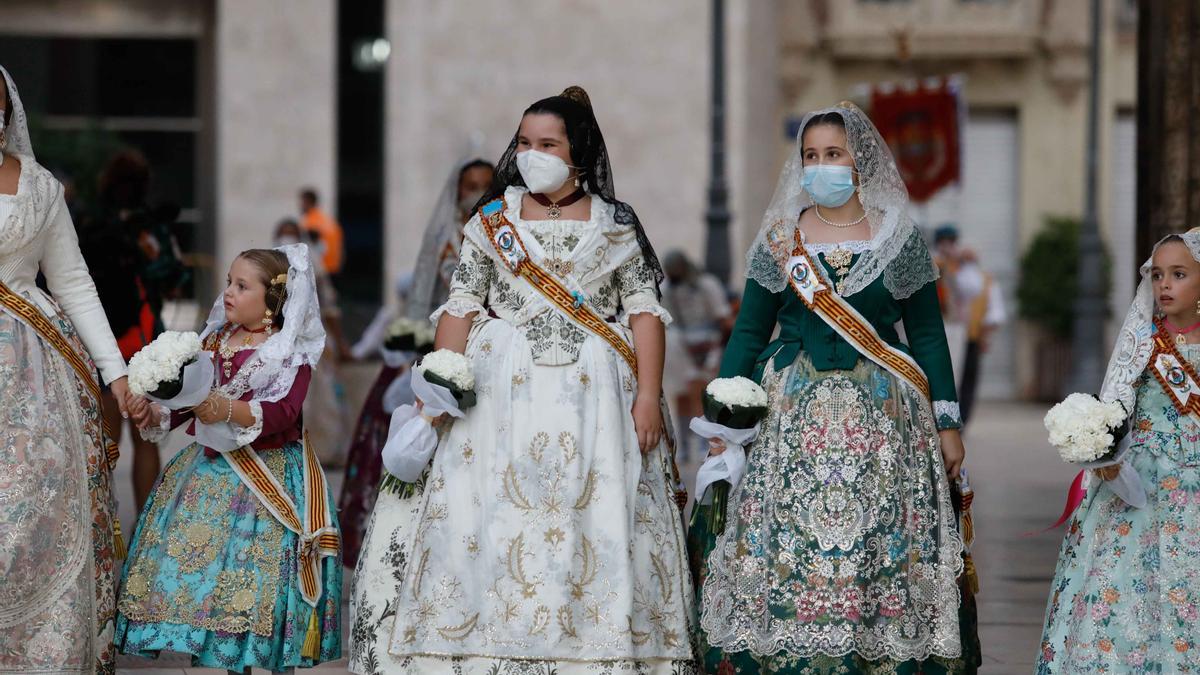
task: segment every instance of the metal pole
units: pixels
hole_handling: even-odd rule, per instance
[[[710,177],[708,191],[708,205],[706,213],[707,233],[705,260],[706,270],[728,285],[731,272],[731,262],[728,233],[731,216],[727,206],[728,192],[725,176],[725,160],[724,47],[724,17],[723,0],[712,0],[712,68],[711,153]]]
[[[1103,376],[1102,349],[1104,342],[1104,323],[1106,303],[1103,293],[1103,246],[1099,234],[1096,203],[1098,127],[1099,104],[1102,8],[1101,0],[1091,0],[1092,36],[1090,55],[1091,83],[1089,97],[1086,155],[1086,184],[1084,214],[1079,238],[1078,285],[1074,308],[1072,351],[1073,366],[1069,390],[1073,392],[1088,392],[1097,393]]]

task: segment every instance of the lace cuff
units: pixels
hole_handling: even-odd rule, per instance
[[[940,400],[934,402],[934,411],[936,422],[936,426],[938,430],[959,429],[963,427],[959,403],[954,401],[944,401]]]
[[[455,297],[450,299],[433,313],[429,318],[435,328],[443,314],[448,314],[460,318],[467,318],[470,314],[475,313],[485,314],[487,310],[477,301],[472,299],[460,297]]]
[[[630,318],[636,314],[651,314],[659,318],[665,326],[669,326],[673,321],[671,314],[662,305],[647,297],[635,297],[623,299],[624,310],[619,320],[625,327],[630,328]]]
[[[250,407],[251,413],[255,420],[253,424],[247,427],[243,427],[235,423],[230,424],[236,434],[236,442],[238,447],[243,447],[258,439],[263,430],[263,415],[261,402],[253,400],[247,403]]]
[[[150,403],[154,411],[159,417],[158,425],[138,430],[142,439],[148,442],[157,443],[165,439],[171,429],[171,422],[172,418],[171,411],[161,404],[155,403]]]

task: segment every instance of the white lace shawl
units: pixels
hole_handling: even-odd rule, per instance
[[[1136,383],[1148,365],[1153,348],[1152,336],[1154,331],[1155,302],[1150,274],[1153,258],[1153,251],[1151,257],[1140,266],[1141,279],[1132,303],[1120,330],[1108,365],[1101,389],[1100,398],[1105,401],[1121,401],[1128,413],[1133,414],[1136,401]],[[1171,235],[1156,243],[1154,250],[1173,237],[1181,238],[1195,259],[1200,262],[1200,227],[1179,235]]]
[[[858,195],[866,212],[871,231],[872,246],[855,263],[844,282],[843,295],[852,295],[864,289],[882,275],[886,286],[895,299],[905,299],[938,277],[938,273],[918,228],[908,213],[908,193],[888,147],[865,113],[851,104],[843,103],[835,107],[809,112],[802,120],[793,152],[783,167],[772,201],[763,217],[760,232],[747,253],[746,276],[772,292],[780,292],[788,285],[784,271],[800,215],[813,201],[801,186],[803,167],[803,129],[813,117],[834,112],[843,118],[849,150],[853,157],[859,177]]]

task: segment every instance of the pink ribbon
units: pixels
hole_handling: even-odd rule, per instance
[[[1080,505],[1086,494],[1082,484],[1086,469],[1079,472],[1073,481],[1068,491],[1067,500],[1062,514],[1056,522],[1043,530],[1024,533],[1025,537],[1041,534],[1057,528],[1066,522]]]

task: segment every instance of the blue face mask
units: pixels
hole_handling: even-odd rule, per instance
[[[839,207],[846,203],[855,192],[851,167],[836,165],[815,165],[804,167],[801,182],[802,187],[813,199],[819,205],[828,208],[834,208]]]

